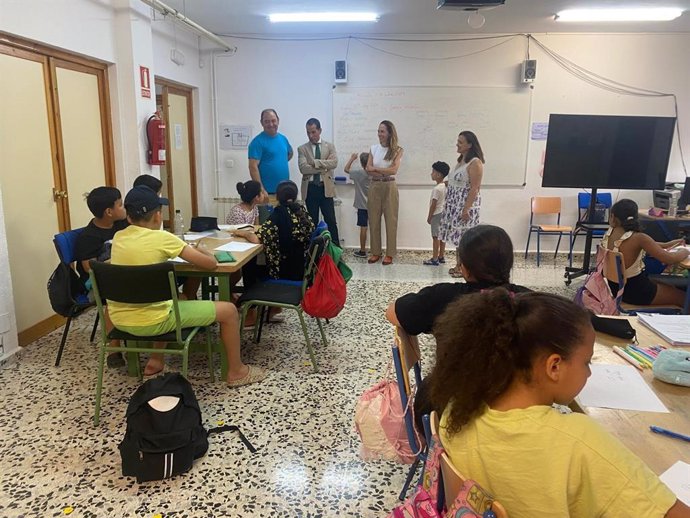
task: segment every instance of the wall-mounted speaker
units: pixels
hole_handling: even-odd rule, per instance
[[[335,83],[347,83],[347,64],[345,60],[335,60],[335,72],[334,76],[335,80]]]
[[[521,83],[533,83],[536,79],[536,73],[537,61],[535,60],[530,59],[523,61],[522,65],[521,74]]]

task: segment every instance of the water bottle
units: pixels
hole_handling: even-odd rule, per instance
[[[175,212],[175,215],[173,225],[173,233],[182,239],[184,236],[184,220],[180,210],[178,208]]]

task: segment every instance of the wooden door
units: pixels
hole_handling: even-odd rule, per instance
[[[107,82],[105,66],[94,63],[92,67],[81,58],[70,61],[69,55],[33,44],[31,49],[14,40],[8,44],[0,43],[0,154],[2,161],[0,176],[16,317],[20,345],[25,345],[61,325],[65,319],[54,315],[47,296],[46,283],[59,260],[52,241],[56,233],[87,225],[91,217],[83,196],[96,186],[114,184],[114,170],[109,116],[107,110]]]
[[[167,138],[166,147],[168,151],[165,169],[161,168],[161,179],[164,184],[164,192],[170,200],[170,207],[171,219],[176,209],[182,211],[186,227],[189,228],[191,217],[198,215],[193,124],[192,93],[191,89],[187,89],[163,83],[161,105],[163,117],[166,123]],[[165,180],[162,179],[165,171]],[[162,81],[157,79],[157,84]]]

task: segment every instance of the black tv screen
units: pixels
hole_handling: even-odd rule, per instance
[[[542,183],[542,187],[632,189],[664,189],[675,124],[675,117],[624,116],[592,115],[550,114]]]

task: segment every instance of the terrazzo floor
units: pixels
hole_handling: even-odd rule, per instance
[[[221,382],[210,383],[203,354],[190,358],[189,377],[201,406],[205,427],[214,427],[221,421],[239,426],[258,451],[252,455],[232,433],[211,436],[209,452],[187,474],[164,481],[139,484],[133,479],[121,477],[118,445],[125,432],[125,408],[139,381],[126,375],[125,369],[108,369],[105,376],[100,426],[94,428],[92,421],[97,354],[95,346],[87,342],[94,314],[83,315],[74,322],[60,368],[53,366],[62,328],[21,349],[16,358],[0,369],[0,517],[59,517],[101,517],[384,517],[396,503],[408,466],[382,461],[364,463],[358,458],[359,442],[351,420],[358,395],[383,376],[389,361],[392,330],[382,315],[388,302],[400,295],[437,282],[451,281],[446,267],[421,266],[425,252],[402,252],[393,266],[371,265],[347,252],[346,257],[355,274],[348,286],[347,308],[326,326],[328,346],[321,345],[315,323],[309,322],[321,373],[313,374],[296,316],[288,315],[285,322],[266,326],[260,345],[245,338],[242,355],[246,361],[269,369],[271,377],[259,384],[231,390]],[[545,258],[538,270],[532,259],[516,258],[515,283],[572,296],[577,283],[566,289],[563,282],[564,259]],[[422,336],[423,355],[429,360],[433,350],[433,338]],[[179,363],[171,359],[170,368],[179,369]]]

